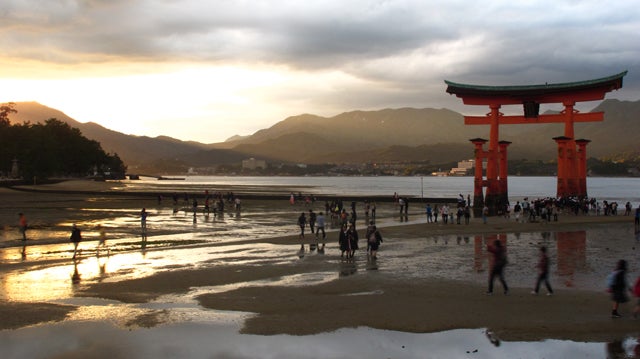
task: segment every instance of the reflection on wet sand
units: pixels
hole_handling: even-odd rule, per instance
[[[587,231],[575,231],[573,232],[559,232],[555,233],[557,246],[557,274],[565,279],[563,284],[567,287],[571,287],[574,286],[574,275],[579,271],[583,271],[586,267],[587,260],[586,255]]]
[[[486,358],[540,358],[555,359],[578,358],[638,358],[638,341],[633,338],[606,343],[581,343],[563,340],[550,340],[535,342],[503,342],[491,330],[479,329],[450,330],[438,333],[408,333],[367,328],[346,328],[333,332],[302,336],[249,336],[240,334],[238,315],[219,313],[213,318],[201,311],[196,310],[181,314],[188,320],[160,326],[148,327],[131,325],[128,330],[121,330],[108,322],[97,322],[89,320],[72,321],[46,326],[35,326],[12,331],[4,331],[0,337],[4,358],[35,358],[68,356],[103,357],[108,352],[110,357],[162,359],[167,358],[256,358],[261,357],[284,358],[304,357],[311,358]],[[161,311],[137,313],[139,318],[168,317],[171,313]],[[92,343],[92,345],[81,345],[77,343]]]
[[[74,286],[80,284],[81,278],[78,268],[78,260],[74,258],[73,260],[73,264],[74,270],[72,276],[71,274],[71,279],[72,283]]]

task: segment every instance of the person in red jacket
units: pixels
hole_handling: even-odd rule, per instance
[[[19,213],[19,228],[22,235],[22,240],[25,241],[27,240],[26,234],[27,228],[27,221],[26,217],[23,213]]]

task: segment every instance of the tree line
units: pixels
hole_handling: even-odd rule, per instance
[[[123,178],[126,171],[125,165],[117,154],[108,154],[102,149],[99,142],[84,137],[80,130],[54,118],[47,119],[43,124],[37,123],[12,124],[9,119],[10,114],[17,113],[14,102],[0,105],[0,170],[0,175],[10,176],[15,162],[17,162],[20,177],[24,179],[31,179],[35,177],[42,179],[57,177],[80,177],[95,176],[105,178]]]

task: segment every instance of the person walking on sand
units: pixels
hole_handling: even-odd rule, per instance
[[[317,217],[316,213],[311,209],[309,209],[309,220],[308,218],[310,230],[313,235],[317,218]]]
[[[377,259],[377,252],[380,245],[383,241],[382,237],[379,231],[375,225],[372,225],[371,229],[367,231],[369,232],[367,236],[368,246],[369,252],[372,259]]]
[[[627,262],[621,259],[617,263],[616,268],[609,276],[609,290],[613,304],[612,307],[611,318],[620,318],[621,316],[618,311],[620,303],[625,303],[629,301],[627,290],[632,291],[628,284],[626,276],[627,266]]]
[[[98,224],[97,229],[98,227],[99,237],[99,242],[96,248],[96,255],[99,256],[100,254],[100,249],[106,249],[107,251],[107,255],[109,255],[109,249],[106,245],[106,232],[104,227],[100,224]]]
[[[349,243],[349,242],[347,238],[347,228],[346,224],[343,224],[339,232],[339,235],[338,242],[341,253],[341,257],[344,257],[346,251],[348,259],[350,250]]]
[[[494,280],[497,275],[503,287],[504,293],[506,296],[508,293],[508,287],[506,282],[504,278],[504,268],[507,263],[506,252],[505,248],[499,240],[495,240],[493,245],[487,245],[487,249],[492,255],[492,261],[489,279],[487,295],[493,294],[493,290]]]
[[[371,218],[374,222],[376,218],[376,204],[374,201],[371,206]]]
[[[553,295],[553,291],[549,282],[548,276],[549,274],[549,258],[547,254],[547,250],[546,246],[541,246],[539,252],[539,258],[537,266],[538,272],[536,283],[532,294],[537,295],[539,291],[540,285],[543,282],[543,280],[547,290],[547,295]]]
[[[324,241],[326,237],[325,226],[325,218],[323,212],[319,212],[319,214],[317,215],[315,224],[316,228],[315,234],[315,238],[317,241],[320,233],[321,231],[322,233],[322,240]]]
[[[348,229],[346,234],[347,240],[349,244],[349,249],[348,258],[354,258],[355,252],[359,247],[358,244],[359,239],[357,230],[355,229],[355,225],[353,224],[348,224]]]
[[[27,220],[25,215],[23,214],[25,213],[19,213],[19,229],[22,236],[22,240],[25,241],[27,240],[26,234],[27,228]]]
[[[147,230],[146,223],[148,213],[146,212],[146,208],[143,208],[141,212],[140,219],[141,217],[141,225],[142,233],[146,233],[146,228]]]
[[[82,238],[80,229],[78,228],[76,224],[73,224],[70,239],[74,246],[73,259],[75,259],[78,252],[78,248],[80,241],[81,243]]]
[[[302,239],[304,238],[306,224],[307,222],[306,217],[304,212],[302,212],[300,216],[298,218],[297,223],[300,229],[300,231],[299,238]],[[301,244],[301,250],[304,250],[304,244]]]
[[[370,221],[366,229],[365,236],[365,237],[367,240],[367,254],[371,254],[370,253],[371,244],[369,240],[371,235],[376,229],[375,223],[372,221]]]

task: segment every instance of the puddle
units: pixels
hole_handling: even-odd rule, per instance
[[[239,334],[242,315],[220,312],[213,316],[215,323],[210,322],[210,317],[200,317],[193,315],[185,322],[164,324],[151,327],[137,326],[120,326],[115,322],[77,320],[0,332],[0,345],[3,349],[3,358],[11,359],[16,358],[86,357],[97,358],[275,358],[479,358],[545,358],[550,359],[580,358],[633,357],[638,349],[638,340],[627,338],[611,343],[587,343],[558,340],[548,340],[537,342],[510,342],[490,340],[485,329],[470,329],[421,334],[372,329],[366,327],[343,329],[333,332],[304,336],[277,335],[263,336]]]

